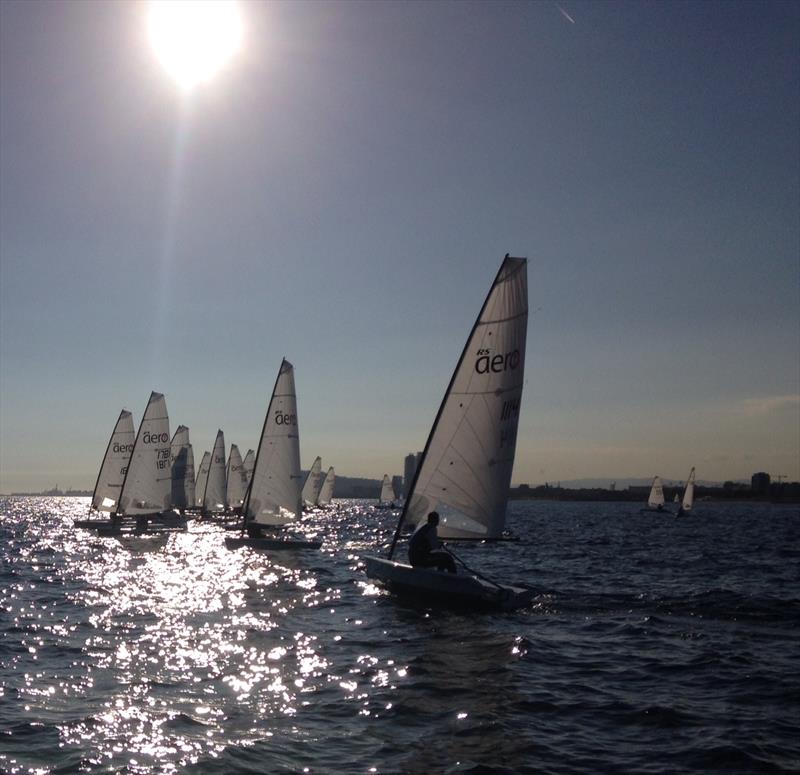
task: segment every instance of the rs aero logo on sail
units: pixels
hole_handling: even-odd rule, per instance
[[[477,352],[477,358],[475,364],[475,371],[480,374],[499,373],[509,370],[515,370],[519,365],[521,360],[519,350],[515,349],[504,354],[496,354],[492,356],[490,350],[486,349],[479,349]]]
[[[160,434],[156,433],[152,433],[146,430],[142,437],[142,442],[146,444],[165,443],[169,442],[169,437],[168,433],[164,432]]]
[[[112,449],[113,453],[129,453],[133,451],[134,443],[126,444],[120,444],[117,442],[115,442]]]

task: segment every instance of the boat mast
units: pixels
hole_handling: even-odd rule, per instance
[[[405,500],[388,554],[387,559],[392,558],[401,530],[408,509],[421,471],[428,453],[429,448],[454,382],[467,353],[467,348],[478,326],[507,261],[512,257],[507,253],[488,292],[465,343],[463,350],[455,368],[438,410],[436,417],[432,426],[419,462],[416,468],[411,487],[408,491]]]

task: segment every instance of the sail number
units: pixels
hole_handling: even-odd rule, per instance
[[[156,450],[157,468],[161,470],[168,468],[171,462],[171,451],[169,447]]]

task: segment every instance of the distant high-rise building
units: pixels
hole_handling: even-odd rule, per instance
[[[392,485],[393,491],[396,498],[398,493],[403,493],[403,477],[398,475],[392,476]]]
[[[753,473],[751,480],[751,488],[754,494],[767,494],[769,491],[771,481],[769,473],[764,472]]]
[[[405,457],[404,462],[403,488],[402,490],[404,498],[408,497],[408,493],[411,487],[418,463],[421,457],[422,451],[417,453],[410,453]]]

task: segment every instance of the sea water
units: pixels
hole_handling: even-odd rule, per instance
[[[362,773],[787,772],[800,770],[800,514],[797,506],[701,502],[687,519],[641,512],[637,503],[513,502],[509,508],[509,526],[521,540],[491,545],[453,544],[461,560],[490,578],[531,586],[537,593],[531,608],[510,613],[451,612],[397,599],[368,581],[361,569],[361,554],[377,552],[390,540],[398,517],[365,501],[343,501],[302,521],[303,532],[323,539],[321,551],[227,551],[221,527],[192,521],[188,532],[137,538],[101,538],[71,525],[88,511],[88,498],[0,498],[0,770],[18,772]]]

